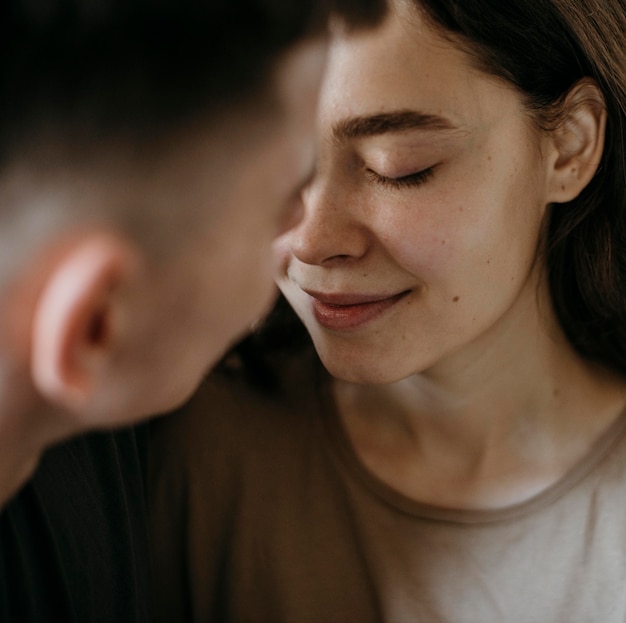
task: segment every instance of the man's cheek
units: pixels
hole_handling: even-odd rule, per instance
[[[277,277],[283,277],[286,273],[291,259],[290,242],[290,234],[289,231],[275,239],[272,245],[273,265],[274,275]]]

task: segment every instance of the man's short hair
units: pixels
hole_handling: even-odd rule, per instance
[[[161,132],[184,118],[222,108],[255,93],[267,78],[277,58],[301,39],[322,29],[331,11],[355,25],[376,21],[383,10],[383,0],[3,0],[0,4],[0,162],[8,157],[16,145],[50,131],[57,135],[95,138],[141,133],[148,135]]]

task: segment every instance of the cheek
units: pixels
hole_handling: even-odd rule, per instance
[[[433,274],[441,271],[450,260],[451,255],[450,250],[453,246],[448,232],[430,232],[426,233],[420,232],[407,232],[406,237],[396,240],[391,252],[394,256],[398,264],[410,272],[416,274]]]
[[[228,338],[232,337],[231,333],[240,331],[248,324],[254,321],[258,315],[264,312],[274,290],[273,275],[273,264],[271,246],[271,227],[266,226],[262,229],[259,222],[252,219],[252,214],[240,214],[228,224],[224,223],[200,247],[197,254],[196,288],[203,293],[198,299],[199,313]]]
[[[279,280],[287,275],[289,266],[292,256],[290,242],[290,232],[287,232],[275,239],[272,245],[272,252],[273,256],[275,277]]]
[[[251,261],[242,261],[235,266],[226,267],[224,275],[220,281],[221,288],[210,288],[204,303],[204,323],[219,343],[219,350],[222,350],[249,330],[255,322],[269,311],[275,297],[276,287],[272,279],[271,263],[264,256],[262,261],[258,257]]]
[[[473,169],[474,175],[447,184],[445,189],[421,194],[418,202],[390,215],[382,230],[389,249],[399,263],[412,272],[428,275],[439,275],[455,267],[467,275],[494,264],[525,263],[534,255],[541,228],[543,209],[540,195],[529,194],[528,179],[534,180],[533,187],[541,188],[541,180],[521,167],[512,167]]]
[[[463,244],[462,235],[465,229],[464,223],[453,214],[456,210],[440,199],[432,199],[432,201],[422,202],[400,209],[394,209],[377,228],[378,237],[387,252],[400,267],[412,274],[424,277],[442,272],[453,258],[453,252]]]
[[[254,320],[260,314],[265,312],[275,290],[274,277],[274,261],[273,261],[271,240],[269,236],[263,237],[253,242],[254,238],[249,238],[247,246],[243,247],[238,266],[232,270],[232,277],[233,283],[237,284],[237,291],[233,294],[238,303],[236,313],[245,315]]]

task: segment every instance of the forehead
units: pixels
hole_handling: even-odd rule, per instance
[[[477,69],[473,58],[431,25],[412,4],[396,2],[382,26],[374,30],[356,33],[341,33],[334,38],[329,53],[328,69],[322,90],[321,125],[326,130],[336,126],[339,119],[380,114],[400,110],[417,111],[428,116],[442,118],[457,128],[478,123],[487,115],[496,114],[503,100],[511,100],[513,89],[504,82]]]

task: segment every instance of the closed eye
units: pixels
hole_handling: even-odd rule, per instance
[[[416,187],[422,185],[430,179],[434,173],[436,167],[433,166],[418,172],[396,178],[384,176],[371,169],[366,169],[367,175],[376,183],[388,187],[393,188]]]

